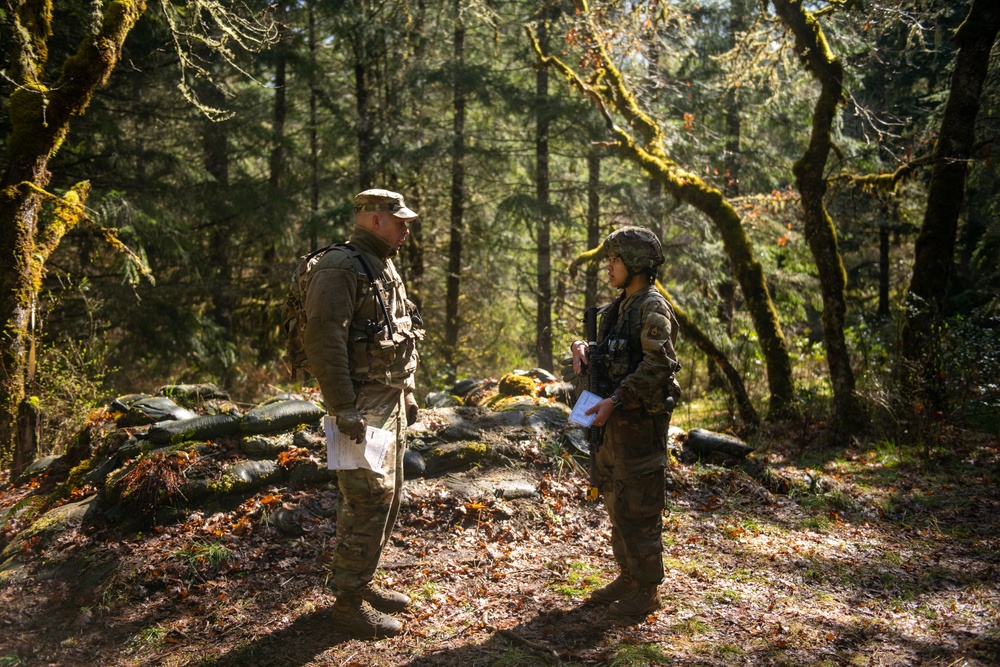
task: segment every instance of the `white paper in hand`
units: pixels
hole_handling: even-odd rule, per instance
[[[366,430],[366,441],[360,444],[338,430],[334,416],[326,415],[323,420],[326,437],[328,464],[328,469],[342,470],[363,468],[381,475],[386,474],[383,466],[389,446],[395,442],[395,435],[390,431],[368,426]]]
[[[571,413],[568,419],[571,423],[590,428],[596,416],[596,412],[588,415],[584,413],[603,399],[597,395],[585,390],[577,400]]]

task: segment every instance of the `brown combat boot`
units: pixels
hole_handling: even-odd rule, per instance
[[[662,608],[662,602],[656,585],[642,584],[637,584],[635,589],[632,593],[610,605],[608,610],[611,614],[619,616],[640,617]]]
[[[334,605],[332,615],[333,624],[335,629],[356,638],[365,639],[374,639],[395,636],[401,631],[402,625],[399,621],[377,611],[357,593],[339,595]]]
[[[634,591],[638,585],[627,573],[621,573],[615,580],[603,587],[595,590],[591,593],[590,598],[592,601],[603,604],[608,604],[622,599]]]
[[[401,611],[407,607],[411,601],[409,597],[402,593],[383,588],[370,581],[361,591],[361,597],[377,610],[386,613],[392,613]]]

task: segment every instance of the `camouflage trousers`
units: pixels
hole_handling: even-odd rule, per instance
[[[606,426],[596,460],[598,481],[611,524],[611,542],[614,558],[623,572],[642,584],[659,584],[664,577],[662,536],[663,526],[662,513],[665,507],[664,492],[667,436],[670,414],[651,415],[642,410],[627,410],[620,408],[613,413]]]
[[[383,467],[387,474],[381,475],[362,469],[337,471],[340,499],[338,509],[335,552],[331,564],[331,586],[336,594],[357,592],[372,580],[383,550],[389,539],[399,512],[401,491],[403,482],[403,460],[405,449],[405,409],[402,390],[377,383],[366,383],[358,389],[357,406],[370,426],[392,431],[396,434],[396,444],[387,452]]]

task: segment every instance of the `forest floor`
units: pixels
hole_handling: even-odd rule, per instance
[[[633,623],[614,620],[603,607],[586,602],[588,592],[614,577],[604,508],[584,501],[585,479],[558,459],[553,463],[534,449],[519,462],[541,491],[533,498],[471,502],[449,493],[441,479],[417,479],[406,483],[406,502],[379,574],[381,582],[413,597],[401,636],[376,642],[353,640],[332,631],[326,566],[335,532],[335,491],[269,489],[222,513],[193,512],[183,522],[128,535],[88,522],[44,545],[29,544],[28,576],[0,588],[0,665],[337,666],[724,665],[997,665],[1000,653],[1000,438],[945,430],[936,453],[927,461],[890,447],[851,446],[803,453],[791,438],[773,434],[764,456],[778,470],[801,475],[809,468],[836,482],[836,491],[796,498],[774,496],[741,472],[703,465],[673,467],[665,519],[663,609]],[[280,509],[310,511],[303,536],[292,538],[274,529],[272,519]],[[0,508],[45,488],[0,486]]]

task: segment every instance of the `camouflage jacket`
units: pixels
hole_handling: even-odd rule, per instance
[[[389,257],[391,246],[369,230],[356,226],[349,241],[361,254],[374,274],[375,282],[370,281],[364,267],[354,260],[347,249],[335,247],[325,254],[310,271],[305,306],[307,317],[303,340],[311,371],[317,378],[328,410],[335,413],[355,405],[357,384],[365,382],[377,382],[402,389],[412,388],[414,372],[419,359],[416,344],[423,336],[423,330],[415,318],[415,307],[407,298],[402,281]],[[387,313],[383,311],[375,289],[380,291]]]

